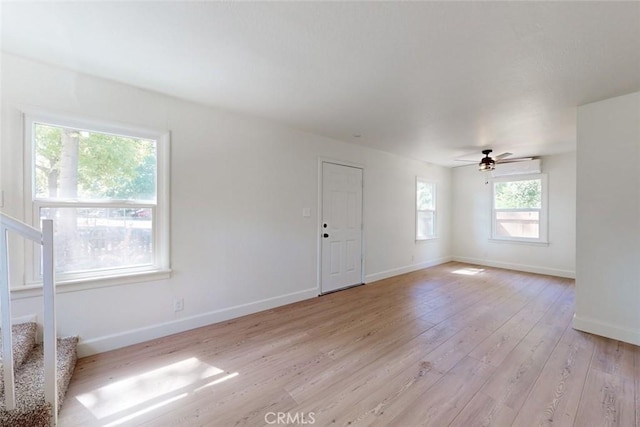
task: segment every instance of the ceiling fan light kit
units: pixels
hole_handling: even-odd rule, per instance
[[[495,169],[495,161],[488,155],[493,151],[489,149],[481,151],[485,156],[486,157],[482,158],[479,164],[479,170],[482,171],[490,171]]]

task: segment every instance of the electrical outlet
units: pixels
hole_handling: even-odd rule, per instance
[[[182,298],[176,298],[174,301],[174,312],[182,311],[184,308],[184,299]]]

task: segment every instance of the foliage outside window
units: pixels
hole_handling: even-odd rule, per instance
[[[533,242],[546,242],[546,208],[545,203],[546,177],[542,175],[534,177],[526,177],[495,180],[493,184],[493,221],[492,234],[494,239]]]
[[[416,240],[424,240],[436,237],[436,184],[417,177],[416,182]]]
[[[166,252],[167,239],[164,185],[167,172],[163,160],[167,142],[166,135],[128,129],[119,129],[67,120],[27,117],[27,139],[32,151],[31,156],[32,212],[35,224],[39,224],[42,219],[54,219],[55,270],[59,280],[85,279],[160,270],[169,267]],[[34,254],[34,265],[39,265],[38,254]],[[34,271],[34,280],[39,276],[39,271]]]

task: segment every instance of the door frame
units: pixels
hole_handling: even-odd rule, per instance
[[[336,165],[361,169],[362,171],[362,193],[361,222],[362,226],[361,239],[361,271],[360,284],[365,284],[365,225],[364,218],[365,214],[364,207],[365,165],[362,164],[323,157],[318,157],[318,190],[317,231],[317,284],[318,296],[323,295],[322,288],[322,236],[323,230],[322,226],[323,218],[323,164],[328,163]]]

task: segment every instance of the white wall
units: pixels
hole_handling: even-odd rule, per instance
[[[21,110],[33,108],[172,131],[171,226],[172,278],[164,280],[61,293],[58,299],[59,333],[80,335],[80,355],[95,353],[317,295],[318,191],[318,157],[330,158],[364,165],[365,270],[367,282],[450,260],[451,170],[291,129],[263,120],[229,113],[112,82],[40,64],[5,54],[2,63],[2,129],[0,187],[6,192],[3,212],[22,219],[24,211]],[[415,175],[438,181],[439,240],[415,243]],[[17,294],[14,316],[39,312],[40,298]],[[173,298],[184,297],[184,311],[173,313]],[[14,258],[14,282],[21,280],[20,265]],[[312,218],[302,217],[302,208],[311,208]]]
[[[484,174],[479,172],[476,165],[453,168],[453,240],[452,244],[454,259],[465,262],[477,264],[566,277],[575,277],[575,191],[576,156],[574,152],[565,154],[542,157],[542,172],[548,174],[548,201],[549,209],[548,246],[491,241],[491,184],[485,184]]]
[[[640,92],[582,106],[578,110],[577,193],[577,245],[576,312],[573,325],[577,329],[640,345]]]

